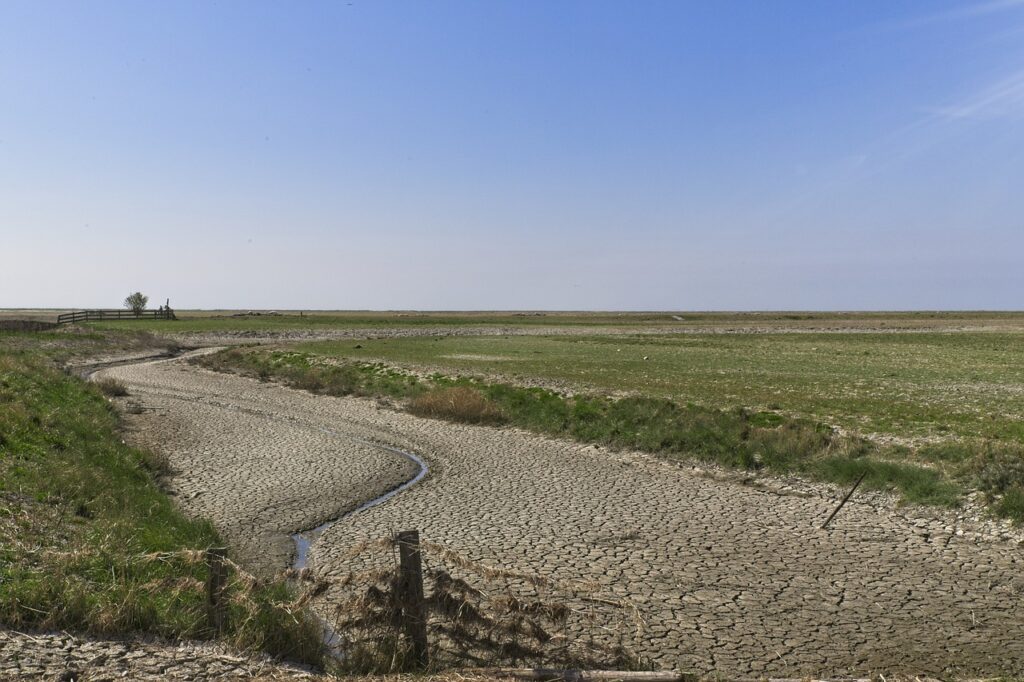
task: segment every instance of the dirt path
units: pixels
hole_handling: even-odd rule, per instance
[[[249,562],[266,570],[284,567],[290,552],[288,534],[349,510],[413,475],[409,461],[360,441],[375,441],[417,452],[429,462],[431,475],[386,503],[340,520],[314,543],[310,560],[319,574],[341,576],[357,566],[344,550],[362,538],[377,538],[411,527],[473,559],[568,580],[592,579],[636,603],[648,625],[639,641],[640,651],[660,667],[691,669],[733,678],[866,675],[871,672],[992,676],[1024,673],[1024,619],[1018,606],[1024,593],[1021,551],[1017,544],[964,534],[942,519],[912,521],[903,513],[851,502],[827,531],[817,528],[836,502],[829,496],[783,496],[708,478],[637,455],[619,454],[506,429],[471,427],[420,419],[364,400],[318,397],[246,379],[207,372],[177,360],[108,369],[100,373],[122,379],[149,410],[133,420],[139,436],[161,444],[177,472],[172,484],[186,510],[211,518]]]

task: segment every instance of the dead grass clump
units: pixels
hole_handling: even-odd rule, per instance
[[[505,417],[498,405],[487,398],[477,389],[464,386],[457,386],[432,390],[412,400],[409,406],[409,411],[420,416],[477,424],[497,424],[505,421]]]
[[[329,632],[337,650],[345,652],[337,671],[350,675],[382,674],[413,671],[428,672],[454,668],[508,666],[552,666],[579,669],[641,669],[645,663],[630,650],[642,627],[634,605],[599,593],[600,586],[578,581],[561,581],[476,562],[446,546],[428,542],[420,544],[426,561],[424,602],[430,650],[429,669],[422,671],[414,658],[403,624],[408,605],[403,602],[399,568],[379,555],[367,570],[337,579],[313,579],[305,595],[320,594],[332,585],[346,596],[335,603]],[[353,552],[371,554],[366,550],[388,547],[381,542],[360,544]]]
[[[142,348],[162,350],[170,354],[175,354],[181,350],[181,346],[177,341],[146,331],[135,332],[134,339],[134,344]]]
[[[128,395],[128,390],[125,384],[117,379],[109,378],[103,378],[95,382],[98,389],[105,395],[109,397],[122,397]]]
[[[146,449],[140,451],[142,465],[158,480],[166,477],[173,473],[169,457],[165,453],[158,451]]]

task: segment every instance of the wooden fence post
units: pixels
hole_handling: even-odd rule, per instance
[[[422,562],[418,530],[398,532],[400,564],[399,595],[402,610],[404,629],[412,644],[414,657],[418,665],[423,668],[427,667],[429,660],[422,568]]]
[[[222,634],[227,624],[227,607],[224,593],[227,582],[227,565],[225,561],[227,550],[223,548],[208,548],[205,554],[208,571],[206,587],[207,597],[207,618],[209,627],[218,634]]]

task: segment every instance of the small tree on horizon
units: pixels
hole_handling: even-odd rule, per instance
[[[129,295],[124,301],[124,306],[133,312],[137,316],[146,309],[146,306],[148,302],[148,297],[140,292],[136,292]]]

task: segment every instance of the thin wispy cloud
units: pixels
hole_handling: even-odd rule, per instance
[[[967,94],[946,105],[922,109],[924,113],[905,125],[875,139],[864,147],[838,158],[806,175],[811,179],[797,192],[781,200],[772,202],[758,218],[761,225],[783,225],[793,220],[794,216],[839,191],[862,183],[897,168],[967,132],[972,128],[985,122],[1012,117],[1024,118],[1024,67],[1011,75]]]
[[[937,119],[950,121],[967,120],[981,120],[1020,116],[1024,115],[1024,69],[1021,70],[1002,80],[953,104],[929,109],[928,113]]]
[[[877,139],[861,152],[872,160],[871,166],[862,163],[863,173],[873,174],[926,152],[983,123],[1014,118],[1024,118],[1024,67],[1009,75],[940,105],[921,107],[922,114],[915,120]]]
[[[992,0],[988,2],[977,3],[957,8],[886,23],[876,27],[881,30],[904,30],[948,22],[969,20],[1006,12],[1024,11],[1024,0]]]

